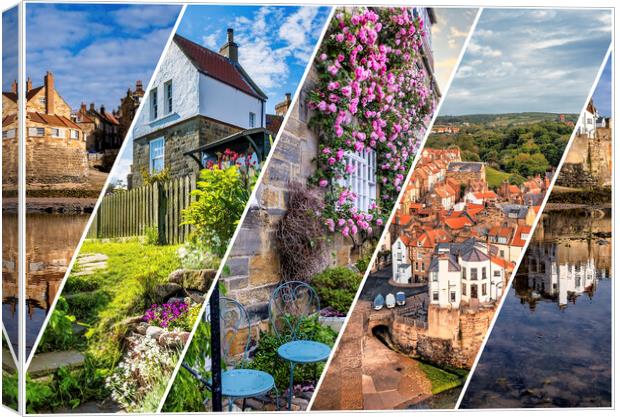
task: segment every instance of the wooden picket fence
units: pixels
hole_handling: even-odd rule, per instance
[[[104,197],[99,207],[88,233],[87,238],[108,238],[144,236],[149,228],[157,229],[160,244],[173,244],[186,242],[191,231],[189,225],[182,225],[182,212],[195,198],[190,194],[196,187],[196,177],[192,175],[178,178],[174,178],[162,183],[156,183],[135,188],[125,192],[117,192]]]

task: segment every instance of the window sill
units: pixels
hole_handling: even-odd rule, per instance
[[[179,118],[180,117],[178,113],[176,112],[172,112],[156,119],[150,120],[148,121],[149,126],[154,126],[159,124],[164,123],[169,120],[175,120]]]

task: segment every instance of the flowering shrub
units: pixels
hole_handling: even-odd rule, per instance
[[[180,323],[188,313],[189,307],[184,301],[172,301],[160,305],[154,304],[146,311],[143,320],[150,325],[158,326],[164,328],[169,328],[181,327]]]
[[[111,392],[111,397],[128,412],[139,411],[155,412],[155,409],[142,409],[141,407],[154,388],[161,385],[165,385],[176,363],[177,355],[175,351],[168,350],[160,346],[157,341],[149,337],[145,337],[140,339],[126,354],[124,359],[119,364],[112,375],[106,378],[106,386]]]
[[[360,233],[372,235],[372,227],[383,225],[388,210],[380,204],[372,205],[367,213],[359,212],[353,203],[357,197],[353,191],[342,185],[342,179],[348,177],[355,170],[345,159],[346,153],[360,153],[367,149],[375,151],[377,166],[376,175],[380,190],[380,201],[395,201],[419,145],[419,141],[434,110],[434,98],[425,83],[425,74],[416,64],[423,39],[423,21],[411,15],[411,10],[406,8],[384,8],[374,9],[361,8],[353,10],[344,9],[337,13],[322,44],[316,64],[319,76],[318,83],[309,96],[309,108],[316,110],[310,121],[311,126],[321,135],[317,160],[317,170],[311,179],[312,183],[326,190],[323,216],[330,231],[339,231],[347,237]]]
[[[254,158],[254,154],[250,153],[246,154],[242,154],[228,148],[223,152],[217,154],[217,160],[208,160],[205,168],[211,170],[216,169],[223,170],[233,166],[237,168],[240,175],[241,179],[249,193],[250,193],[257,179],[260,168],[259,163]]]

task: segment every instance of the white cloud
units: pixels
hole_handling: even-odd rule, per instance
[[[498,49],[494,49],[489,46],[482,46],[472,41],[471,41],[468,47],[468,51],[474,54],[479,55],[486,57],[498,57],[502,55],[502,51]]]
[[[217,51],[219,48],[218,44],[218,40],[221,35],[221,30],[218,30],[210,34],[202,36],[202,44],[208,48]]]

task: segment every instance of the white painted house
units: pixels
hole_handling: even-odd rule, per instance
[[[585,110],[579,117],[576,127],[578,135],[586,136],[589,138],[594,138],[596,132],[597,122],[599,115],[591,99]]]
[[[400,235],[392,245],[392,277],[394,281],[400,284],[406,284],[410,283],[412,273],[411,262],[409,254],[409,249],[410,239],[405,235]]]
[[[491,247],[479,242],[466,242],[462,244],[440,245],[437,249],[437,253],[432,259],[429,270],[429,298],[431,303],[442,308],[458,307],[463,303],[467,304],[476,303],[489,303],[498,300],[503,292],[506,273],[509,263],[490,253]]]
[[[134,143],[134,158],[132,171],[139,175],[131,175],[134,185],[140,185],[140,174],[145,171],[152,175],[167,168],[171,176],[182,176],[198,170],[199,164],[186,154],[190,151],[247,130],[265,127],[266,113],[265,108],[267,97],[253,81],[238,62],[238,46],[234,41],[233,30],[229,28],[227,41],[217,53],[177,34],[163,59],[150,90],[145,93],[145,106],[139,114],[133,131]]]

